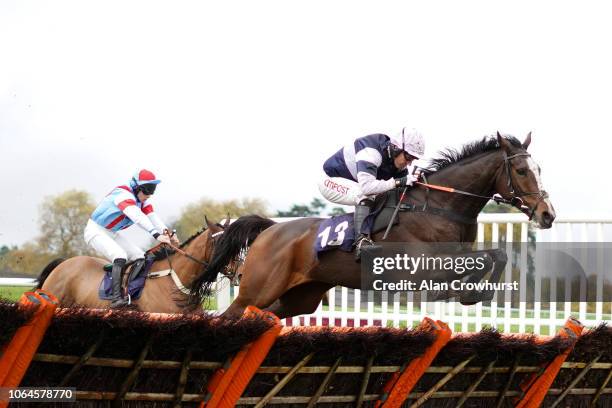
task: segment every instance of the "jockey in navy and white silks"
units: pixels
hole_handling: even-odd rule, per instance
[[[115,187],[98,205],[90,217],[84,232],[84,237],[87,244],[113,263],[112,277],[113,281],[113,300],[112,307],[124,306],[125,302],[121,295],[121,275],[127,261],[138,260],[144,258],[144,251],[127,240],[125,236],[116,233],[134,224],[139,226],[160,242],[178,244],[178,239],[174,236],[170,238],[164,234],[167,227],[154,211],[153,207],[148,200],[154,193],[157,186],[160,182],[151,171],[144,169],[136,172],[128,184]]]
[[[324,197],[334,203],[355,206],[355,216],[354,220],[356,235],[356,255],[358,259],[362,244],[371,245],[370,232],[362,230],[363,222],[368,215],[373,205],[375,196],[395,188],[410,185],[417,179],[412,175],[408,174],[407,167],[413,160],[422,158],[425,151],[424,137],[415,129],[404,127],[398,134],[392,137],[382,134],[374,134],[358,138],[351,144],[344,147],[327,159],[323,166],[325,176],[319,184],[319,190]]]

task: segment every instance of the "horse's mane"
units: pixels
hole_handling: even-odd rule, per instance
[[[208,266],[194,280],[191,287],[191,303],[194,305],[200,305],[205,297],[209,295],[211,291],[211,286],[218,276],[225,268],[239,253],[245,246],[249,246],[261,232],[275,224],[273,220],[256,215],[247,215],[241,217],[225,229],[224,233],[216,244],[215,250]]]
[[[495,150],[500,147],[496,136],[486,136],[481,139],[464,145],[460,150],[449,148],[443,150],[438,153],[440,157],[430,159],[426,169],[429,172],[436,172],[468,158],[473,157],[479,154]],[[521,143],[516,137],[509,135],[503,135],[502,137],[508,141],[512,145],[516,147],[521,147]]]
[[[162,247],[156,251],[151,253],[155,257],[152,259],[156,262],[157,261],[163,260],[174,254],[176,251]],[[192,241],[201,234],[208,229],[204,226],[199,230],[191,236],[180,245],[180,248],[183,249]]]

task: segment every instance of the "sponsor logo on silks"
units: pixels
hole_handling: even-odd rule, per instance
[[[347,195],[348,191],[349,191],[349,187],[341,185],[332,181],[331,179],[326,179],[324,183],[324,185],[328,188],[337,192],[343,195]]]
[[[341,249],[342,251],[351,252],[355,237],[353,222],[353,214],[350,213],[323,220],[319,225],[316,238],[314,244],[314,248],[317,253],[334,249]]]

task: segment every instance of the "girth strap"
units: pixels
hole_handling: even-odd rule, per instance
[[[167,276],[171,276],[174,283],[181,292],[185,294],[189,295],[190,293],[189,289],[184,286],[180,280],[180,279],[176,273],[173,269],[167,269],[162,271],[152,272],[149,273],[148,278],[153,279]]]
[[[452,221],[464,224],[473,225],[478,223],[476,218],[467,217],[452,211],[427,205],[423,205],[419,206],[407,203],[403,203],[400,207],[400,211],[413,212],[423,212],[428,213],[446,218]]]

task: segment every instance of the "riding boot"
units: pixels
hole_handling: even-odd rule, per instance
[[[111,308],[119,308],[127,306],[128,302],[123,297],[121,286],[122,286],[122,280],[123,270],[126,263],[126,259],[118,258],[114,260],[111,274],[112,282],[112,291]]]
[[[369,235],[361,232],[364,220],[366,219],[370,212],[370,205],[364,205],[362,201],[360,204],[355,207],[354,218],[354,224],[356,237],[355,244],[355,261],[360,263],[360,258],[362,247],[366,246],[370,246],[375,245],[369,236]]]
[[[146,266],[146,262],[145,258],[140,258],[133,261],[133,265],[130,271],[130,273],[126,284],[129,291],[129,286],[131,282],[138,278],[141,273],[145,273],[147,271],[143,270]]]

